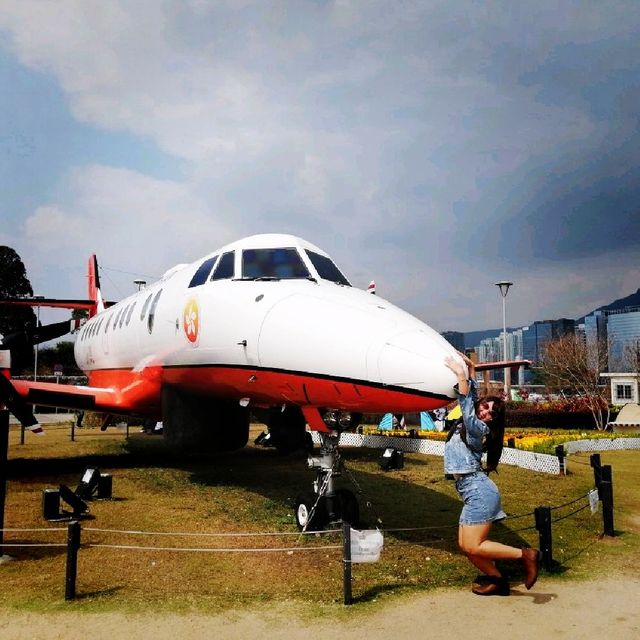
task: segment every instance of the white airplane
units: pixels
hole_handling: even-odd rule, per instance
[[[89,300],[11,299],[8,303],[89,309],[90,318],[80,329],[75,342],[75,359],[89,379],[88,386],[62,386],[41,382],[15,381],[4,385],[1,399],[28,427],[38,426],[24,403],[103,412],[107,414],[132,414],[163,422],[164,438],[172,448],[201,451],[229,451],[245,446],[249,436],[249,410],[265,421],[269,432],[263,439],[283,451],[310,447],[307,429],[320,433],[320,456],[310,455],[310,466],[318,470],[314,490],[297,498],[296,515],[300,527],[322,527],[332,519],[357,519],[357,503],[352,493],[334,489],[333,480],[341,466],[336,443],[342,430],[356,427],[362,413],[401,413],[427,411],[446,405],[454,398],[455,375],[443,364],[446,357],[457,353],[449,343],[426,324],[382,298],[354,288],[325,252],[303,239],[291,235],[269,234],[252,236],[229,244],[193,263],[174,266],[160,280],[113,305],[102,300],[95,256],[89,259]],[[505,367],[505,362],[479,365],[478,369]],[[66,333],[68,323],[58,323],[59,330]]]

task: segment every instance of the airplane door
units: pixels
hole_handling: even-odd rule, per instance
[[[255,286],[260,283],[223,280],[207,283],[199,292],[187,292],[183,309],[181,331],[193,350],[197,355],[197,362],[229,365],[258,366],[258,336],[265,306],[260,304],[265,295],[255,291]]]

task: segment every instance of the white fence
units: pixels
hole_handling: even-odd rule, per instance
[[[350,447],[364,447],[378,449],[392,448],[406,452],[443,456],[445,442],[423,438],[415,438],[379,435],[365,435],[349,433],[342,433],[339,442],[341,446]],[[500,463],[516,466],[535,471],[557,475],[562,472],[559,458],[555,455],[539,453],[504,447]],[[635,449],[640,449],[640,438],[613,438],[605,439],[581,440],[564,443],[563,447],[566,455],[583,452]],[[320,440],[317,432],[311,432],[315,444],[319,444]]]

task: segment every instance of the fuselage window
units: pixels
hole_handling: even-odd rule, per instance
[[[113,329],[116,330],[118,326],[119,319],[121,315],[123,310],[121,309],[117,312],[113,325]]]
[[[212,281],[232,278],[234,274],[234,252],[229,252],[222,255],[215,269],[211,278]]]
[[[136,305],[136,302],[132,302],[134,303],[131,305],[127,314],[126,321],[126,325],[128,326],[130,322],[134,309]]]
[[[189,288],[195,287],[201,285],[207,281],[211,272],[213,266],[218,256],[214,256],[204,261],[198,268],[191,280],[189,284]]]
[[[321,255],[307,249],[306,252],[310,260],[317,271],[320,278],[334,282],[346,286],[351,286],[349,282],[346,278],[333,262],[330,258]]]
[[[141,310],[140,319],[141,320],[143,320],[150,303],[153,296],[153,294],[150,294],[146,299]]]
[[[149,311],[148,322],[148,331],[151,335],[153,329],[155,314],[159,298],[162,292],[161,288],[155,295]]]
[[[310,274],[295,248],[277,248],[273,249],[254,249],[244,250],[242,254],[242,279],[257,279],[261,278],[268,279],[309,278]]]
[[[124,321],[129,309],[129,306],[128,306],[123,309],[119,322],[119,328],[122,328]]]

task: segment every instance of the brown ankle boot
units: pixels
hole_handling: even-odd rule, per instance
[[[527,589],[530,590],[537,580],[539,569],[539,550],[528,548],[522,548],[522,558],[521,560],[524,568],[525,576],[524,584]]]
[[[478,580],[472,584],[472,592],[477,595],[487,596],[491,595],[508,596],[510,592],[509,582],[505,577],[499,577],[487,576],[483,581]]]

